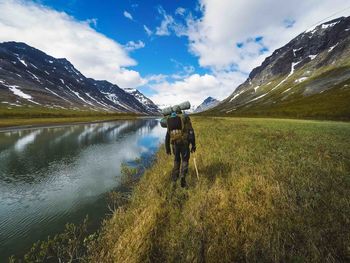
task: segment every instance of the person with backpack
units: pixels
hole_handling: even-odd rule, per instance
[[[188,172],[190,153],[194,153],[196,150],[195,135],[190,118],[186,113],[182,113],[180,106],[175,106],[170,116],[167,120],[167,131],[165,141],[166,153],[171,156],[171,148],[174,155],[174,166],[172,172],[172,178],[175,183],[180,176],[181,187],[186,187],[186,176]]]

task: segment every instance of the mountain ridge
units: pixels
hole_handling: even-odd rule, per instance
[[[146,114],[150,115],[159,114],[159,109],[152,101],[148,99],[148,105],[143,104],[131,94],[120,88],[119,86],[104,80],[97,80],[86,77],[78,70],[65,58],[55,58],[43,52],[24,43],[18,42],[4,42],[0,44],[0,94],[2,106],[13,107],[41,107],[55,109],[88,110],[96,111]]]

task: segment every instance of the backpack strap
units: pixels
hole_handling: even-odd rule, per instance
[[[183,118],[185,118],[182,114],[180,118],[181,120],[182,133],[186,132],[185,131],[185,119]]]

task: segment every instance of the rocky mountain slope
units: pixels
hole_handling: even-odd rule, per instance
[[[337,19],[321,24],[302,33],[282,47],[276,50],[258,67],[252,70],[247,80],[242,84],[226,99],[218,106],[206,112],[207,114],[220,115],[255,116],[275,116],[313,118],[350,119],[350,17],[342,17]]]
[[[155,104],[148,98],[138,90],[136,89],[130,88],[126,88],[125,91],[130,94],[134,97],[142,104],[151,112],[158,113],[160,112],[158,106]]]
[[[85,110],[150,114],[159,114],[159,109],[155,104],[138,91],[136,96],[107,81],[100,81],[84,77],[67,59],[57,59],[23,43],[10,42],[0,43],[0,107],[14,108],[27,107],[40,107],[52,109]],[[143,102],[138,98],[143,96]]]
[[[207,97],[194,111],[194,113],[198,113],[207,110],[216,106],[220,103],[220,101],[212,97]]]

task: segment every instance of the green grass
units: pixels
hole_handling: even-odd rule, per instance
[[[126,115],[120,114],[113,114],[107,115],[108,114],[104,115],[81,116],[73,117],[56,117],[58,118],[53,117],[43,118],[20,118],[4,119],[0,119],[0,127],[3,128],[21,126],[32,125],[36,126],[47,125],[64,124],[92,122],[107,121],[117,120],[124,119],[130,119],[138,117],[137,115],[125,114]]]
[[[53,109],[44,107],[34,106],[28,107],[30,106],[12,107],[9,108],[1,104],[0,109],[0,118],[32,118],[55,117],[64,117],[85,116],[103,114],[108,114],[108,112],[100,111],[102,112],[91,111],[79,109],[75,110],[69,109]]]
[[[37,125],[58,124],[67,123],[84,122],[88,122],[121,119],[126,119],[135,118],[142,115],[139,115],[128,113],[96,112],[97,111],[69,110],[51,109],[39,107],[25,107],[8,109],[0,106],[0,127],[7,127],[27,125]]]
[[[196,179],[192,158],[188,180],[190,188],[184,189],[172,184],[170,177],[172,158],[165,155],[163,147],[158,154],[156,163],[145,174],[135,188],[129,202],[116,210],[111,218],[106,220],[97,241],[89,248],[88,262],[337,262],[350,261],[350,124],[339,122],[232,118],[193,118],[193,125],[197,133],[198,149],[195,156],[198,166],[200,180]]]

